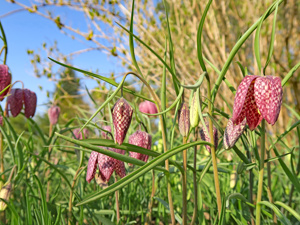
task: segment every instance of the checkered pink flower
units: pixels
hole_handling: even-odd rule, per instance
[[[224,133],[223,144],[225,149],[229,149],[233,147],[238,139],[242,134],[244,131],[246,127],[246,123],[247,121],[245,117],[244,120],[240,123],[238,125],[234,125],[232,119],[229,119],[229,120]]]
[[[125,138],[131,122],[133,110],[132,108],[122,96],[115,104],[112,109],[112,117],[114,129],[115,142],[119,144],[120,145],[122,144]]]
[[[4,65],[0,65],[0,92],[7,87],[7,86],[11,84],[11,75],[8,71],[8,66]],[[0,101],[2,101],[3,100],[5,95],[8,93],[9,89],[6,89],[0,96]]]
[[[135,145],[140,147],[145,148],[150,150],[151,149],[151,145],[152,139],[151,135],[146,132],[138,130],[139,131],[137,131],[129,137],[129,144]],[[141,153],[133,152],[129,152],[129,156],[130,156],[137,159],[147,162],[149,156]]]
[[[104,131],[103,130],[106,130],[106,131],[111,132],[111,126],[103,126],[102,129],[103,129],[102,131],[101,129],[101,136],[105,139],[109,139],[110,137],[110,135],[106,132]]]
[[[79,132],[81,128],[77,128],[73,130],[73,133],[76,139],[80,140],[83,139],[82,132]],[[85,128],[83,129],[84,139],[87,139],[89,135],[89,130]]]
[[[233,115],[232,120],[234,124],[240,124],[246,116],[248,126],[250,130],[254,130],[260,123],[264,119],[270,124],[274,125],[278,118],[279,113],[281,108],[283,91],[282,90],[281,81],[279,77],[269,76],[265,76],[263,77],[254,75],[250,75],[245,77],[240,84],[236,93],[233,110]]]
[[[178,120],[179,130],[182,136],[186,137],[188,135],[190,127],[190,113],[188,105],[186,103],[182,103],[181,107],[178,114]]]
[[[49,108],[48,111],[48,115],[50,123],[50,124],[54,125],[57,124],[60,112],[60,107],[56,106],[53,106]]]
[[[91,155],[90,156],[87,168],[87,171],[86,180],[89,184],[91,181],[95,176],[96,170],[97,170],[97,166],[98,164],[99,174],[104,182],[108,182],[113,172],[115,171],[117,175],[119,175],[122,179],[122,177],[126,176],[126,172],[124,162],[121,161],[95,151],[92,151]],[[120,154],[124,154],[125,152],[124,150],[114,149],[113,148],[101,147],[101,148],[119,153]]]
[[[151,114],[155,114],[159,112],[158,111],[156,105],[152,102],[148,101],[144,101],[140,103],[139,106],[139,111],[145,113]]]
[[[207,133],[208,130],[209,132],[209,126],[207,122],[206,124],[207,130],[207,132],[206,129],[201,129],[200,132],[201,139],[204,141],[210,142],[210,137],[209,133]],[[218,132],[215,126],[213,126],[213,131],[214,141],[215,149],[217,149],[218,143]],[[210,152],[211,152],[211,147],[207,145],[205,145],[206,149]]]
[[[8,117],[9,115],[9,110],[14,118],[15,117],[21,112],[24,104],[24,113],[27,118],[33,117],[35,113],[36,110],[37,98],[36,94],[28,89],[22,89],[16,88],[18,89],[11,89],[10,94],[7,99],[7,106],[6,110]]]

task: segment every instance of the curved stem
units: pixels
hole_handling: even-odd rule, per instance
[[[261,125],[261,153],[259,165],[259,179],[257,196],[256,209],[256,225],[260,225],[261,205],[259,204],[261,200],[263,188],[263,179],[264,167],[265,149],[265,121],[263,118]]]
[[[211,148],[211,152],[213,167],[214,178],[217,201],[217,203],[219,218],[221,212],[222,206],[220,190],[218,175],[217,164],[215,149],[214,142],[213,127],[213,123],[211,119],[209,117],[209,129],[210,141],[212,145]],[[208,75],[206,74],[207,81],[208,95],[208,114],[212,116],[212,112],[211,93],[210,80]]]

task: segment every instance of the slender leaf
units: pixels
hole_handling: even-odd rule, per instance
[[[264,205],[270,208],[274,211],[277,216],[277,217],[279,220],[281,222],[286,225],[292,225],[291,223],[278,208],[273,204],[269,202],[265,201],[262,201],[257,204],[259,204]]]

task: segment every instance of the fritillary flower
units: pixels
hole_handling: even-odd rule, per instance
[[[246,118],[244,118],[244,120],[240,123],[238,125],[234,125],[232,119],[229,119],[229,120],[224,133],[223,144],[225,149],[229,149],[233,147],[246,128]]]
[[[184,137],[187,137],[189,132],[190,126],[190,114],[188,105],[186,103],[182,103],[181,107],[178,114],[178,122],[180,134]]]
[[[109,139],[110,136],[109,136],[107,132],[104,131],[103,130],[105,130],[109,132],[111,132],[111,126],[103,126],[101,132],[101,136],[105,139]]]
[[[144,101],[140,103],[139,106],[139,111],[145,113],[151,114],[155,114],[159,112],[158,111],[156,105],[152,102],[148,101]]]
[[[49,108],[48,111],[48,115],[50,123],[50,124],[54,125],[57,124],[60,112],[60,107],[56,106],[53,106]]]
[[[77,128],[73,130],[73,133],[76,139],[80,140],[83,139],[82,132],[78,132],[80,131],[80,128]],[[84,139],[87,139],[89,135],[89,130],[85,128],[83,129]]]
[[[209,131],[209,126],[207,122],[206,124],[207,130],[203,128],[200,130],[200,135],[202,140],[205,141],[210,142],[210,137],[209,133],[206,132]],[[218,132],[215,126],[213,126],[213,133],[215,149],[217,149],[218,143]],[[211,147],[207,145],[205,145],[206,149],[210,152],[211,152]]]
[[[4,65],[0,65],[0,92],[4,89],[9,85],[11,84],[11,75],[8,70],[8,66]],[[5,90],[0,96],[0,101],[2,101],[3,100],[5,95],[8,93],[9,89],[9,88]]]

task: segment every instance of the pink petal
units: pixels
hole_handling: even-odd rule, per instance
[[[101,136],[105,139],[110,139],[110,134],[109,134],[106,132],[101,130]],[[102,129],[107,131],[110,132],[111,132],[111,126],[103,126]]]
[[[98,161],[99,173],[103,181],[105,182],[109,181],[110,178],[112,174],[115,169],[115,165],[116,165],[115,159],[106,155],[99,153],[98,154]],[[103,147],[101,148],[108,149],[104,147]]]
[[[120,176],[122,178],[126,176],[126,173],[125,166],[124,162],[123,162],[119,160],[115,160],[117,161],[115,166],[115,170],[116,174]]]
[[[185,137],[188,135],[190,127],[190,114],[189,107],[186,103],[182,103],[181,107],[178,113],[178,123],[180,134]]]
[[[232,119],[229,119],[229,120],[224,133],[223,144],[225,149],[229,149],[233,147],[238,139],[244,131],[246,127],[246,118],[244,118],[244,120],[240,123],[238,125],[234,125]]]
[[[206,129],[201,129],[200,132],[201,139],[204,141],[210,142],[210,137],[209,133],[206,132]],[[213,130],[214,140],[215,149],[217,149],[218,143],[218,132],[215,126],[213,126]],[[211,147],[209,145],[205,145],[206,149],[210,152],[211,152]],[[208,123],[206,123],[207,131],[209,131],[209,127]]]
[[[53,106],[49,108],[48,111],[48,116],[50,124],[54,125],[57,124],[60,112],[60,107],[56,106]]]
[[[233,114],[232,119],[235,124],[240,124],[238,123],[242,122],[246,115],[247,110],[244,105],[248,91],[249,87],[253,80],[260,76],[253,75],[249,75],[244,78],[238,87],[235,97],[233,110]]]
[[[97,167],[98,155],[100,153],[93,151],[92,151],[90,156],[87,168],[86,180],[89,184],[91,181],[95,176],[96,171]]]
[[[247,96],[244,105],[245,105],[247,122],[248,125],[250,130],[253,130],[259,125],[263,118],[261,114],[260,114],[255,100],[254,93],[254,82],[252,82],[248,90]]]
[[[158,111],[156,105],[152,102],[148,101],[144,101],[140,103],[139,107],[139,111],[144,113],[153,114],[157,113]]]
[[[9,115],[8,113],[8,109],[10,109],[10,111],[13,117],[15,117],[21,112],[23,105],[23,98],[24,98],[23,94],[23,90],[21,89],[11,89],[10,94],[7,99],[7,115]]]
[[[36,94],[28,89],[24,89],[24,113],[27,118],[29,118],[34,116],[36,110],[37,98]]]

